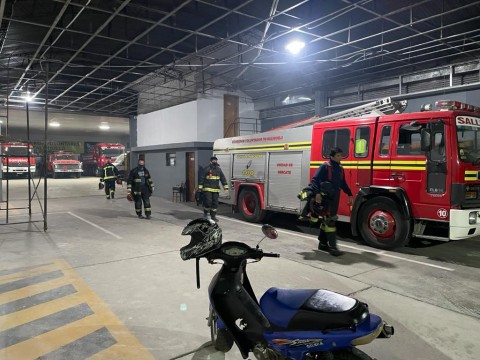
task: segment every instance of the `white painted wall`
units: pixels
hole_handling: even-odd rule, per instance
[[[220,92],[205,94],[199,94],[198,100],[145,114],[139,114],[137,118],[137,147],[170,144],[196,141],[205,142],[212,142],[224,136],[224,94]],[[243,122],[254,122],[258,117],[258,111],[254,110],[253,102],[241,95],[239,102],[239,116]],[[251,134],[254,126],[248,125],[240,128],[241,134]]]
[[[150,113],[138,115],[137,120],[137,147],[145,146],[195,141],[197,137],[197,101],[190,102]]]
[[[224,128],[223,117],[224,115],[223,94],[216,94],[199,97],[198,102],[198,141],[213,141],[224,136]]]

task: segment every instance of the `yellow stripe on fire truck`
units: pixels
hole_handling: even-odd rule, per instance
[[[223,149],[213,149],[214,152],[241,152],[248,151],[253,152],[257,151],[280,150],[289,150],[296,149],[294,150],[303,149],[311,149],[311,142],[288,142],[290,143],[269,144],[250,146],[234,146]]]
[[[465,170],[465,174],[464,179],[466,181],[477,181],[478,179],[478,171],[476,170]]]
[[[425,160],[414,161],[410,160],[381,160],[373,162],[373,169],[376,170],[425,170],[426,168],[425,164]],[[358,169],[360,170],[371,169],[371,162],[368,160],[364,160],[362,161],[342,161],[342,165],[344,169]],[[309,168],[317,168],[326,161],[312,161]]]

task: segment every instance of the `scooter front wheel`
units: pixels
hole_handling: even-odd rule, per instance
[[[211,307],[210,312],[210,322],[211,340],[213,345],[216,350],[223,352],[228,352],[232,348],[234,341],[232,336],[227,329],[218,328],[218,317],[214,310]]]

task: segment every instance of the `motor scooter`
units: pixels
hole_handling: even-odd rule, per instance
[[[199,219],[191,222],[181,234],[192,234],[191,243],[181,249],[182,260],[196,258],[196,266],[197,288],[200,288],[200,274],[199,261],[203,256],[211,264],[221,263],[222,267],[212,279],[208,289],[210,304],[208,320],[213,346],[219,351],[228,352],[235,342],[244,360],[248,358],[251,351],[257,360],[308,360],[312,359],[347,360],[366,360],[373,359],[355,346],[369,343],[378,338],[388,338],[394,334],[394,327],[389,325],[377,315],[370,313],[367,304],[355,299],[324,289],[297,289],[273,287],[267,290],[258,302],[246,272],[247,264],[259,261],[266,257],[279,257],[279,254],[263,252],[259,247],[264,238],[277,239],[278,231],[270,225],[261,226],[264,236],[254,249],[245,243],[233,241],[221,243],[221,230],[216,223],[204,219]],[[192,222],[196,226],[200,224],[201,231],[192,230]]]

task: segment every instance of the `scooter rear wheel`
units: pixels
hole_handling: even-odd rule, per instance
[[[351,348],[353,349],[341,350],[332,352],[335,360],[375,360],[375,359],[366,354],[362,351],[356,348]]]
[[[366,354],[362,351],[356,348],[340,350],[323,353],[319,353],[311,354],[309,359],[316,360],[375,360],[375,359]]]
[[[228,352],[232,348],[234,341],[232,336],[227,329],[219,329],[217,322],[218,317],[212,308],[210,310],[210,317],[211,321],[210,325],[211,335],[211,340],[213,345],[216,350],[223,352]]]

